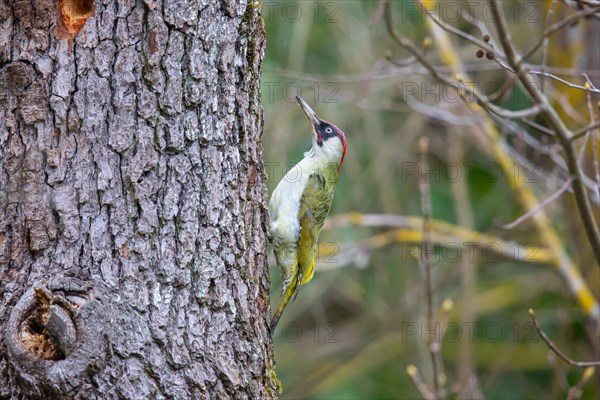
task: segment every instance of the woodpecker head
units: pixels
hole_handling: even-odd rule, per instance
[[[311,123],[313,134],[313,142],[312,151],[316,154],[321,153],[328,158],[339,159],[338,170],[338,174],[344,160],[346,149],[346,139],[343,131],[331,123],[320,119],[317,115],[301,97],[296,96],[296,99]]]

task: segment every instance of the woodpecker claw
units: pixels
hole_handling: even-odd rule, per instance
[[[280,318],[282,314],[283,313],[276,313],[273,317],[270,324],[270,334],[271,338],[274,336],[275,330]]]

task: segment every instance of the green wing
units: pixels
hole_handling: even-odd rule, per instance
[[[298,217],[300,224],[300,234],[298,246],[298,260],[300,273],[301,285],[309,282],[312,278],[314,270],[314,263],[317,247],[318,237],[329,211],[333,195],[333,190],[336,186],[331,184],[331,190],[327,190],[326,180],[324,176],[319,173],[314,173],[310,177],[301,199]]]

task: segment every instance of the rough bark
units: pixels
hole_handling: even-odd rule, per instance
[[[264,33],[257,3],[243,1],[149,0],[0,0],[0,398],[265,398],[278,396],[267,323],[269,310],[263,204],[265,192],[261,139],[263,123],[259,95],[259,82],[264,49]],[[79,33],[74,32],[58,6],[71,8],[63,12],[93,12]]]

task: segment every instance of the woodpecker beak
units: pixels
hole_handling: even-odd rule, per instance
[[[301,97],[297,96],[296,97],[296,98],[299,104],[308,118],[314,126],[316,129],[320,124],[320,120],[317,115]]]

